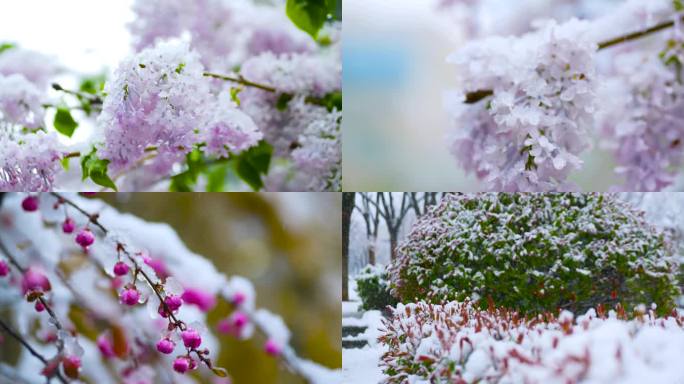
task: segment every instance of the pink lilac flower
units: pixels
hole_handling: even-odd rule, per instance
[[[42,105],[43,94],[35,85],[30,82],[22,75],[14,75],[4,76],[0,74],[0,122],[4,122],[21,127],[36,128],[43,126],[44,118],[44,109]]]
[[[223,141],[225,146],[240,144],[241,148],[254,144],[255,140],[241,142],[234,137],[240,137],[240,132],[255,134],[253,124],[242,127],[243,122],[248,124],[252,121],[237,113],[219,113],[219,109],[230,109],[235,107],[218,102],[216,95],[212,94],[209,79],[203,75],[204,69],[196,52],[190,50],[188,44],[178,41],[162,42],[152,48],[147,49],[123,61],[106,87],[107,94],[98,123],[105,130],[105,144],[100,150],[102,157],[111,161],[110,166],[111,171],[126,170],[146,157],[149,148],[154,148],[155,156],[148,163],[149,170],[161,176],[170,173],[174,165],[183,161],[186,155],[198,144],[204,141],[211,142],[210,150],[215,153],[217,145],[214,140]],[[237,120],[230,120],[238,115]]]
[[[34,84],[40,89],[45,89],[49,84],[50,80],[57,72],[57,66],[54,64],[55,60],[37,52],[15,48],[6,51],[0,54],[0,76],[21,75],[30,82]]]
[[[578,169],[582,163],[579,157],[589,147],[588,132],[592,128],[595,109],[595,78],[594,57],[597,47],[588,36],[589,23],[573,20],[561,25],[549,24],[539,31],[517,38],[496,37],[471,43],[448,59],[456,65],[463,84],[463,93],[492,89],[493,95],[473,105],[459,106],[451,99],[448,104],[453,120],[452,149],[465,152],[457,156],[466,171],[475,173],[487,183],[488,188],[499,191],[549,191],[573,189],[566,181],[571,171]],[[468,157],[473,152],[478,152],[476,160]]]
[[[56,134],[39,131],[34,134],[19,134],[9,137],[0,132],[0,190],[7,191],[39,192],[52,190],[56,175],[63,170],[60,161],[63,155]],[[0,86],[0,92],[2,92],[2,86]]]

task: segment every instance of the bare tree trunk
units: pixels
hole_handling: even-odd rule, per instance
[[[349,259],[349,247],[350,233],[351,217],[354,207],[355,193],[343,193],[342,202],[342,242],[343,264],[342,297],[342,301],[348,301],[349,297],[348,286],[349,273],[348,275]]]
[[[391,230],[389,231],[390,239],[391,261],[394,262],[396,258],[397,254],[397,249],[398,228],[395,230]]]
[[[375,249],[375,243],[371,244],[370,244],[368,248],[368,262],[370,265],[374,265],[376,264]]]

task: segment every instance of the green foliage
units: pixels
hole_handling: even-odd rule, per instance
[[[321,98],[309,97],[305,100],[309,103],[325,107],[330,112],[336,109],[338,111],[342,111],[342,105],[343,97],[341,91],[336,91],[327,94]]]
[[[319,32],[327,20],[335,18],[341,19],[338,6],[338,0],[287,0],[286,11],[288,16],[297,27],[306,32],[317,40]]]
[[[93,95],[103,94],[106,78],[105,74],[100,75],[92,76],[83,78],[79,87],[80,92],[81,92]],[[92,109],[91,99],[80,95],[76,96],[80,103],[83,110],[87,115],[91,115]]]
[[[73,118],[69,109],[63,107],[59,107],[55,115],[54,122],[54,126],[57,131],[62,134],[68,137],[71,137],[78,126],[78,124]]]
[[[204,157],[200,149],[196,149],[187,155],[185,171],[171,178],[170,192],[189,192],[194,191],[200,175],[205,175],[207,179],[207,192],[221,192],[225,190],[226,179],[232,170],[238,177],[256,191],[262,189],[264,185],[262,179],[269,171],[273,148],[266,142],[262,140],[258,145],[247,150],[238,155],[234,155],[227,159],[210,160]]]
[[[399,302],[390,293],[390,289],[387,271],[383,267],[368,265],[362,269],[361,273],[356,277],[357,289],[358,294],[362,301],[362,310],[383,310],[388,306],[394,306]]]
[[[235,169],[239,177],[244,181],[252,188],[256,191],[262,189],[264,185],[262,179],[268,172],[270,165],[273,152],[273,147],[265,141],[262,140],[258,145],[247,150],[235,157]]]
[[[187,169],[183,172],[171,178],[170,192],[190,192],[194,191],[197,182],[200,175],[205,170],[206,166],[202,153],[199,149],[195,149],[186,156],[186,165]]]
[[[82,179],[85,180],[89,178],[96,184],[116,191],[117,189],[114,183],[108,175],[108,168],[109,160],[104,160],[97,157],[96,149],[94,147],[92,151],[81,159],[82,175]]]
[[[407,241],[399,247],[399,254],[391,268],[392,284],[403,303],[420,299],[437,302],[480,298],[480,306],[486,307],[490,298],[496,306],[511,308],[527,313],[553,312],[560,308],[581,313],[600,304],[612,307],[619,302],[628,308],[641,304],[656,303],[660,314],[668,313],[675,305],[675,299],[680,293],[675,276],[678,264],[663,234],[645,222],[643,216],[613,195],[589,194],[478,194],[474,195],[447,195],[436,209],[423,216],[413,228]]]
[[[673,0],[673,4],[675,9],[677,12],[682,11],[684,10],[684,1],[680,0]]]
[[[16,44],[12,43],[0,43],[0,54],[6,51],[17,47]]]
[[[280,111],[284,111],[286,110],[288,106],[290,101],[295,97],[291,94],[285,93],[279,95],[277,102],[276,100],[276,109]]]

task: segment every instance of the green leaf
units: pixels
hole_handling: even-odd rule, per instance
[[[114,183],[107,174],[108,168],[109,160],[104,160],[97,157],[96,149],[94,147],[92,151],[81,159],[82,175],[82,179],[85,180],[89,178],[98,185],[118,191]]]
[[[64,170],[67,171],[69,170],[70,160],[70,158],[66,157],[60,161],[60,162]]]
[[[337,0],[288,0],[286,6],[286,12],[288,16],[297,27],[306,32],[316,40],[320,30],[328,19],[336,18],[340,19]]]
[[[273,147],[265,141],[261,141],[258,145],[245,151],[235,158],[235,164],[237,175],[253,189],[257,191],[264,187],[262,176],[267,174],[269,169],[273,152]]]
[[[343,99],[341,91],[336,91],[327,94],[321,98],[311,97],[307,97],[306,101],[309,103],[321,106],[326,107],[329,112],[331,112],[335,109],[342,112],[342,103]]]
[[[289,103],[294,97],[292,94],[284,93],[282,94],[281,94],[276,102],[276,106],[277,110],[281,111],[285,111],[287,108]]]
[[[680,11],[684,10],[684,1],[680,0],[673,0],[675,10],[679,12]]]
[[[206,192],[224,192],[225,190],[226,178],[228,173],[229,167],[228,161],[222,163],[213,165],[208,168],[205,172],[207,179],[207,183]]]
[[[242,90],[242,88],[240,87],[232,87],[230,90],[230,92],[231,100],[235,102],[238,107],[241,105],[241,102],[239,98],[239,94]]]
[[[187,170],[171,178],[171,184],[169,188],[170,192],[190,192],[194,191],[199,176],[203,170],[205,165],[202,153],[199,149],[195,149],[187,155],[186,160]]]
[[[73,118],[69,109],[61,107],[57,109],[54,120],[54,126],[57,131],[62,134],[68,137],[71,137],[78,126],[78,124]]]
[[[16,48],[16,44],[10,43],[0,43],[0,53],[4,53],[3,52],[11,49]]]

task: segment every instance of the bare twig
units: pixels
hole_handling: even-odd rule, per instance
[[[20,335],[15,331],[6,323],[0,318],[0,327],[9,335],[18,341],[25,348],[29,351],[29,353],[41,361],[44,365],[48,366],[49,362],[46,358],[37,351]],[[58,370],[54,370],[54,374],[60,382],[65,384],[68,383]]]

